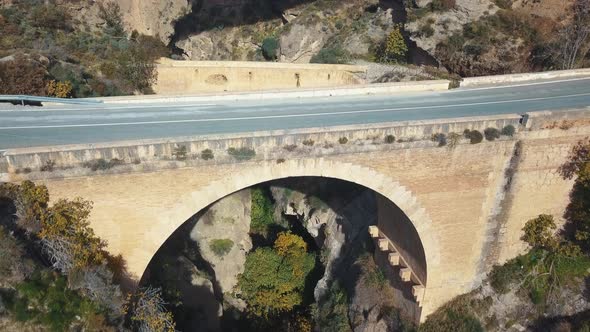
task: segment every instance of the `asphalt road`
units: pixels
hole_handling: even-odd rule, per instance
[[[450,91],[414,94],[401,96],[362,96],[272,100],[266,101],[242,101],[211,103],[135,104],[118,105],[112,104],[59,106],[36,108],[0,104],[0,151],[11,148],[84,143],[94,143],[126,140],[173,137],[210,134],[247,132],[265,130],[302,128],[375,123],[393,121],[437,119],[456,117],[522,113],[543,110],[559,110],[578,107],[590,106],[590,78],[562,81],[538,82],[499,87],[488,87],[476,89],[459,89]]]

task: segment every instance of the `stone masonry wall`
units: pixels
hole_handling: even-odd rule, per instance
[[[278,63],[202,61],[178,61],[163,59],[157,67],[157,81],[153,88],[158,95],[203,93],[220,92],[233,92],[326,87],[348,86],[365,83],[364,79],[366,68],[361,66],[343,65],[325,65],[321,64],[305,65]]]
[[[162,167],[130,169],[126,172],[77,173],[72,170],[65,170],[57,176],[40,172],[28,174],[8,174],[9,180],[17,182],[31,175],[48,186],[52,199],[82,197],[95,202],[90,221],[97,235],[108,241],[110,252],[124,254],[130,272],[139,278],[153,255],[170,234],[195,213],[219,199],[236,191],[264,181],[293,176],[324,176],[350,181],[374,190],[398,206],[413,224],[422,243],[426,264],[426,287],[422,308],[422,319],[452,297],[473,289],[492,264],[502,262],[522,252],[525,247],[520,240],[521,228],[527,220],[541,213],[550,213],[560,218],[566,206],[572,182],[561,179],[557,172],[573,145],[590,134],[590,126],[579,125],[568,128],[539,129],[520,131],[515,138],[472,145],[464,142],[453,149],[436,146],[431,142],[395,143],[396,148],[375,148],[383,145],[364,144],[339,146],[338,153],[320,153],[324,148],[304,150],[304,154],[293,154],[278,164],[271,145],[283,151],[282,145],[311,136],[321,142],[328,137],[332,143],[344,134],[365,139],[370,132],[400,132],[426,135],[440,130],[461,131],[464,126],[488,126],[492,121],[517,122],[518,116],[479,122],[426,122],[361,128],[299,132],[293,136],[252,135],[248,138],[228,138],[212,144],[220,144],[219,148],[232,144],[262,144],[260,158],[247,162],[176,163],[180,168]],[[44,157],[39,151],[26,154],[21,152],[7,155],[12,168]],[[83,158],[75,154],[83,150],[50,152],[62,162],[79,163]],[[190,151],[200,151],[204,142],[191,142]],[[508,192],[503,193],[508,175],[512,180]],[[95,158],[98,149],[88,152],[87,158]],[[177,142],[159,143],[169,149]],[[137,146],[132,145],[129,151],[138,151]],[[104,147],[109,151],[118,151],[113,147]],[[521,156],[514,161],[515,151]],[[148,148],[145,155],[153,153]],[[515,173],[506,172],[511,167]]]

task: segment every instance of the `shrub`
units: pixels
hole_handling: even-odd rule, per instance
[[[20,321],[36,321],[47,327],[50,331],[67,331],[71,329],[72,323],[82,320],[88,322],[97,317],[102,315],[99,306],[89,300],[82,297],[75,291],[68,289],[65,278],[50,271],[43,271],[36,274],[30,279],[16,287],[16,291],[8,309],[14,314],[16,319]],[[94,327],[102,330],[99,325]]]
[[[32,8],[29,20],[34,27],[42,28],[52,30],[67,30],[71,28],[70,25],[71,18],[68,12],[61,9],[55,5],[33,5]]]
[[[278,55],[279,46],[279,42],[277,38],[275,37],[268,37],[263,40],[262,45],[262,53],[265,59],[268,60],[276,60]]]
[[[177,160],[186,160],[187,158],[187,150],[186,146],[182,145],[174,148],[174,150],[172,154],[176,159]]]
[[[511,137],[515,134],[516,130],[514,126],[512,125],[508,125],[504,127],[503,127],[501,131],[501,135],[507,136],[511,136]]]
[[[433,0],[429,5],[431,10],[434,11],[447,11],[455,8],[456,6],[456,0]]]
[[[339,284],[338,280],[334,280],[328,291],[329,293],[325,295],[325,300],[318,303],[316,315],[317,319],[316,318],[317,327],[322,331],[336,332],[339,331],[350,331],[350,328],[348,316],[349,305],[348,300],[349,297],[344,288]]]
[[[286,160],[284,158],[280,158],[276,160],[276,163],[279,164],[284,163]]]
[[[469,139],[471,144],[477,144],[483,141],[483,136],[480,131],[474,130],[470,130],[466,129],[464,132],[464,136]]]
[[[454,308],[446,308],[444,307],[428,317],[426,321],[420,327],[420,331],[425,332],[483,332],[485,331],[480,321],[472,314],[467,310],[458,310]]]
[[[15,170],[16,174],[21,174],[19,173],[28,174],[32,172],[32,169],[28,167],[26,167],[22,169],[17,169]]]
[[[396,139],[394,135],[389,135],[385,136],[385,143],[390,144],[391,144],[395,143]]]
[[[397,25],[390,33],[387,37],[385,43],[381,48],[379,52],[379,61],[386,63],[396,63],[405,60],[406,54],[408,50],[405,40],[401,32],[401,28]]]
[[[380,267],[378,266],[372,266],[366,273],[364,277],[364,281],[369,285],[373,287],[378,288],[384,287],[387,283],[387,279],[384,273]]]
[[[432,134],[431,139],[431,141],[436,142],[437,142],[439,147],[443,147],[443,146],[447,145],[447,138],[445,134],[443,133],[438,133],[436,134]]]
[[[26,258],[24,246],[15,238],[6,231],[4,227],[0,225],[0,279],[11,287],[24,280],[32,274],[34,268],[31,260]]]
[[[431,24],[424,24],[419,27],[418,34],[420,36],[429,37],[433,36],[435,31]]]
[[[227,151],[229,155],[235,158],[236,160],[243,161],[252,159],[256,154],[254,150],[249,148],[243,147],[238,149],[231,147],[227,149]]]
[[[109,161],[106,160],[101,158],[102,159],[97,159],[92,161],[86,162],[82,165],[86,168],[90,168],[92,171],[103,170],[107,170],[117,166],[120,166],[124,164],[124,161],[120,159],[114,158]]]
[[[512,6],[513,0],[494,0],[494,2],[499,8],[506,9],[510,9]]]
[[[452,132],[448,134],[447,139],[448,147],[452,149],[456,147],[459,143],[462,136],[461,135],[457,133]]]
[[[99,12],[98,17],[103,21],[104,25],[103,29],[106,34],[111,36],[118,37],[123,37],[125,34],[121,10],[119,5],[113,1],[109,1],[105,3],[99,3]]]
[[[143,331],[151,331],[174,332],[175,331],[175,325],[172,314],[165,309],[165,302],[162,297],[161,293],[161,289],[149,287],[138,291],[130,298],[125,311],[130,314],[130,319],[135,326],[134,330]]]
[[[490,141],[494,141],[495,139],[500,138],[500,132],[498,129],[494,128],[486,128],[484,131],[484,133],[486,140]]]
[[[521,238],[521,240],[529,244],[531,247],[552,249],[556,248],[558,243],[553,234],[556,228],[556,225],[552,215],[541,214],[536,218],[527,221],[523,229],[524,234]]]
[[[0,62],[0,94],[16,95],[20,94],[42,96],[46,96],[45,70],[40,64],[21,55],[17,55],[13,61]]]
[[[205,160],[209,160],[214,159],[214,154],[212,150],[210,149],[205,149],[201,151],[201,159]]]
[[[231,239],[214,239],[209,242],[209,246],[211,250],[216,256],[221,257],[225,256],[226,255],[230,252],[233,247],[234,243]]]
[[[312,63],[337,64],[344,64],[348,63],[350,56],[346,51],[339,47],[323,47],[317,54],[313,55],[310,61]]]
[[[131,41],[129,47],[121,52],[119,54],[117,58],[117,77],[132,89],[144,93],[152,93],[151,88],[152,84],[156,82],[157,76],[156,67],[154,61],[154,52],[138,42]]]
[[[489,275],[490,284],[494,289],[497,293],[504,294],[510,291],[510,286],[513,282],[515,280],[519,278],[524,277],[524,273],[522,270],[522,266],[519,261],[520,255],[519,257],[506,263],[506,264],[499,266],[494,266],[491,271]]]
[[[302,143],[303,145],[308,146],[313,146],[315,142],[311,139],[306,139],[308,140],[304,140]]]
[[[41,166],[40,171],[45,172],[51,172],[54,170],[55,166],[55,161],[50,159],[49,159]]]
[[[69,81],[61,82],[57,82],[54,80],[52,80],[47,83],[47,96],[61,98],[66,98],[71,97],[73,86],[72,88],[72,83]]]
[[[338,141],[339,143],[340,144],[346,144],[348,143],[348,139],[345,137],[341,137],[341,139],[340,137]]]
[[[286,145],[282,148],[289,152],[293,152],[297,147],[297,145],[293,144],[289,145]]]

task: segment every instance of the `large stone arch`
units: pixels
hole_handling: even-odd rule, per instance
[[[142,248],[137,248],[132,257],[126,258],[133,260],[134,269],[136,273],[143,273],[151,259],[168,238],[185,222],[195,214],[221,198],[243,189],[258,184],[274,180],[292,177],[327,177],[351,182],[373,190],[384,198],[392,202],[410,221],[419,237],[424,254],[425,264],[429,271],[440,271],[440,250],[438,238],[435,233],[430,217],[410,191],[394,179],[372,169],[352,164],[323,159],[301,159],[287,161],[279,164],[273,161],[261,163],[255,167],[248,166],[242,171],[235,172],[220,180],[213,181],[206,186],[193,191],[181,193],[175,203],[158,217],[158,227],[149,228],[145,234]],[[426,312],[430,311],[427,307],[429,302],[426,294],[429,287],[425,277],[423,281],[427,286],[422,305]]]

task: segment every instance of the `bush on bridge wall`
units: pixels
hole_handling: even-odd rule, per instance
[[[484,131],[484,135],[487,141],[493,141],[496,139],[500,138],[500,134],[501,134],[499,130],[495,128],[493,128],[489,127],[491,128],[486,128]]]
[[[471,144],[477,144],[482,142],[483,141],[483,137],[482,133],[476,130],[472,130],[466,129],[464,132],[464,134],[465,138],[469,139]]]
[[[244,161],[252,159],[256,154],[255,150],[248,148],[244,147],[236,149],[237,148],[229,147],[227,151],[229,155],[233,157],[237,160],[240,161]]]

